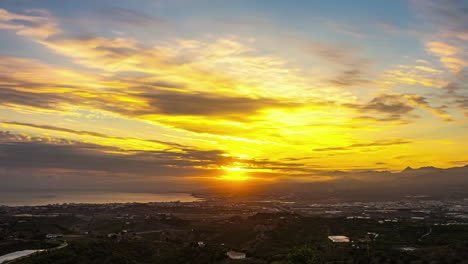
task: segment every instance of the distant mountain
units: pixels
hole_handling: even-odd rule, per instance
[[[253,186],[248,193],[244,193],[244,197],[252,196],[260,199],[267,197],[289,197],[298,199],[315,200],[328,200],[332,199],[341,200],[390,200],[399,199],[409,196],[420,196],[436,198],[457,198],[464,197],[468,198],[468,165],[461,167],[456,167],[444,169],[429,166],[416,169],[408,167],[400,172],[395,173],[384,171],[349,172],[337,171],[330,172],[322,174],[325,176],[334,176],[334,180],[318,182],[298,182],[292,181]]]
[[[426,167],[422,167],[418,169],[414,169],[410,167],[405,168],[404,170],[400,172],[400,174],[409,175],[407,174],[415,175],[419,175],[431,173],[436,172],[440,172],[444,170],[444,169],[437,168],[432,166],[428,166]]]
[[[400,172],[404,173],[407,172],[411,172],[415,170],[409,166],[407,167],[402,171]]]

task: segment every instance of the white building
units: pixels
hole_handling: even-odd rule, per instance
[[[47,234],[46,237],[47,239],[60,238],[64,236],[61,234]]]
[[[231,259],[244,259],[246,258],[246,254],[241,252],[229,251],[228,253],[227,251],[227,256]]]
[[[329,239],[334,243],[346,243],[350,242],[350,239],[346,236],[328,236]]]

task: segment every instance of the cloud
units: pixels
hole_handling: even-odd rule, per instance
[[[13,134],[7,131],[0,131],[0,179],[2,183],[1,189],[5,188],[9,189],[16,188],[22,189],[33,188],[106,188],[111,186],[120,188],[128,191],[129,183],[136,183],[135,187],[140,190],[150,186],[156,190],[161,183],[169,179],[173,184],[179,184],[178,179],[189,178],[209,179],[222,175],[224,166],[240,166],[250,170],[253,176],[266,177],[280,177],[286,173],[293,176],[299,173],[304,176],[318,171],[308,167],[301,163],[271,161],[266,159],[243,159],[224,156],[225,152],[218,150],[199,150],[187,148],[180,148],[176,150],[126,150],[115,147],[96,144],[73,140],[40,136],[33,137],[19,134]]]
[[[468,118],[468,86],[462,82],[466,80],[465,79],[461,78],[460,82],[453,82],[449,84],[442,89],[442,97],[448,99],[450,104],[453,105],[460,111],[464,114],[464,116]]]
[[[78,106],[83,106],[108,111],[129,117],[140,118],[153,115],[178,116],[191,116],[212,117],[225,120],[241,120],[248,123],[248,117],[252,117],[258,115],[262,115],[261,111],[267,109],[290,109],[303,106],[301,104],[289,102],[271,98],[258,98],[238,97],[220,96],[219,94],[199,93],[189,94],[191,93],[168,92],[136,94],[120,98],[116,95],[103,93],[101,97],[95,98],[89,101],[89,95],[71,92],[59,93],[47,93],[43,92],[39,93],[15,90],[4,87],[0,91],[0,105],[10,106],[17,105],[41,109],[62,111],[64,105],[68,104]],[[134,104],[121,104],[126,101],[132,101]],[[91,93],[92,97],[96,96],[96,94]]]
[[[375,97],[368,102],[363,104],[343,104],[343,106],[353,109],[364,114],[373,114],[376,116],[361,116],[358,118],[373,120],[383,122],[396,121],[400,121],[407,124],[407,120],[420,117],[412,112],[416,109],[416,107],[427,110],[439,117],[447,118],[451,116],[446,110],[447,106],[443,105],[438,107],[434,107],[430,105],[426,97],[413,94],[382,94]]]
[[[468,65],[467,64],[466,60],[461,58],[456,57],[459,53],[461,57],[463,53],[463,49],[458,47],[446,44],[442,42],[430,42],[425,44],[429,53],[440,57],[440,61],[445,67],[453,72],[458,72]]]
[[[468,8],[468,6],[465,1],[455,0],[411,0],[412,4],[419,14],[435,28],[438,29],[440,35],[463,41],[468,40],[468,18],[466,15]]]
[[[428,72],[435,73],[441,73],[442,71],[428,67],[424,66],[415,66],[415,70],[416,69]]]
[[[65,139],[59,139],[51,137],[47,137],[43,136],[39,137],[35,137],[23,134],[15,134],[11,133],[8,131],[0,131],[0,143],[3,144],[7,144],[13,142],[32,142],[48,144],[60,144],[64,145],[73,143],[72,142],[72,141]]]
[[[427,43],[426,44],[426,48],[428,52],[437,56],[451,56],[456,54],[460,52],[460,48],[455,47],[442,42],[429,42]]]
[[[415,96],[391,94],[381,95],[364,104],[349,103],[341,104],[337,101],[330,101],[321,99],[301,101],[291,98],[252,96],[242,96],[223,93],[217,93],[190,91],[188,84],[151,78],[144,76],[121,75],[113,76],[109,79],[78,72],[60,70],[25,59],[5,57],[0,66],[4,70],[6,75],[1,78],[2,86],[0,104],[8,106],[16,106],[21,105],[41,109],[62,111],[69,105],[89,108],[118,114],[124,117],[148,120],[198,133],[211,133],[224,136],[246,134],[253,129],[246,127],[236,127],[215,121],[232,121],[246,123],[252,123],[262,119],[267,112],[273,110],[288,111],[307,108],[334,107],[344,106],[366,115],[361,116],[362,120],[373,120],[381,122],[403,122],[407,119],[417,117],[411,113],[416,106],[427,109],[438,115],[445,115],[444,107],[433,107]],[[51,78],[45,78],[44,70],[49,73],[55,72]],[[13,71],[9,69],[21,69],[21,71]],[[181,117],[198,117],[187,119]],[[119,87],[126,87],[123,91]]]
[[[415,108],[408,103],[404,96],[397,94],[383,94],[374,98],[368,102],[364,104],[344,104],[343,106],[351,108],[361,113],[368,114],[377,114],[377,117],[362,116],[361,118],[371,118],[378,121],[399,121],[408,118],[416,117],[411,113]]]
[[[177,151],[144,151],[138,150],[126,151],[113,147],[108,147],[89,143],[44,137],[30,137],[26,135],[17,135],[4,131],[0,131],[0,178],[2,190],[25,189],[95,189],[100,190],[104,189],[129,191],[133,189],[137,191],[167,191],[169,187],[177,191],[182,189],[189,183],[178,180],[186,177],[201,176],[214,177],[220,174],[219,166],[224,162],[225,157],[221,156],[222,151],[206,151],[187,149]],[[204,169],[213,165],[217,169]]]
[[[359,49],[351,45],[344,44],[324,43],[317,41],[308,40],[297,38],[292,38],[301,44],[307,52],[323,59],[329,63],[333,64],[339,69],[339,73],[333,78],[326,81],[338,86],[352,86],[362,84],[370,83],[369,76],[370,75],[368,67],[372,62],[370,59],[366,59],[359,56]]]
[[[140,27],[143,26],[151,26],[153,27],[158,25],[162,25],[167,23],[167,21],[147,15],[143,13],[128,9],[124,8],[116,7],[112,7],[108,8],[104,8],[98,11],[97,14],[100,20],[104,20],[107,19],[114,23],[122,24]]]
[[[42,12],[42,16],[29,15],[25,15],[13,13],[8,11],[4,9],[0,9],[0,21],[4,21],[5,23],[0,24],[0,28],[16,30],[18,35],[28,36],[37,39],[45,39],[51,36],[56,35],[62,32],[54,20],[46,14]]]
[[[46,18],[39,16],[35,16],[23,15],[10,12],[4,9],[1,9],[0,7],[0,21],[7,21],[7,22],[16,20],[23,21],[37,22],[46,20],[44,19]]]
[[[420,107],[421,108],[428,110],[437,116],[446,118],[450,117],[450,115],[446,110],[447,106],[443,105],[438,107],[434,107],[429,104],[426,97],[417,95],[408,95],[404,96],[408,99],[408,101]]]
[[[17,30],[21,29],[25,26],[21,25],[14,25],[10,24],[0,23],[0,29],[4,29]]]
[[[460,72],[463,69],[468,65],[466,61],[466,60],[458,58],[452,57],[441,57],[440,61],[444,64],[444,66],[453,72],[458,73],[456,72]]]
[[[466,47],[468,39],[468,18],[467,14],[468,6],[465,1],[453,0],[444,1],[440,0],[412,0],[413,5],[422,18],[429,23],[430,27],[434,31],[426,36],[426,50],[431,54],[440,57],[440,61],[446,68],[455,73],[462,71],[467,66]]]
[[[10,106],[15,105],[20,105],[37,108],[51,110],[59,110],[58,104],[66,102],[71,102],[73,98],[68,98],[63,95],[55,93],[35,93],[20,91],[14,89],[0,88],[0,105]]]
[[[39,136],[33,137],[12,134],[3,130],[0,134],[0,146],[1,168],[29,168],[33,169],[42,168],[52,168],[81,170],[104,171],[110,173],[127,173],[131,176],[141,174],[148,176],[172,176],[183,175],[188,176],[195,171],[201,171],[195,167],[207,167],[213,165],[221,165],[224,159],[222,150],[206,151],[190,149],[182,149],[178,151],[164,151],[124,150],[118,148],[88,143]],[[181,169],[186,168],[187,172]]]
[[[249,117],[260,115],[264,109],[290,109],[302,107],[303,103],[297,103],[290,99],[253,96],[239,96],[222,93],[196,92],[187,90],[184,84],[161,80],[148,80],[144,77],[132,77],[116,76],[109,79],[80,72],[70,71],[54,68],[26,59],[10,57],[2,57],[3,59],[0,63],[0,88],[0,104],[7,106],[19,105],[41,109],[62,111],[64,106],[73,105],[108,111],[132,118],[141,118],[152,115],[185,116],[202,116],[215,117],[225,120],[242,120],[247,122]],[[120,86],[125,86],[126,90],[120,91]],[[54,73],[50,78],[45,75]]]
[[[229,97],[215,94],[203,93],[191,93],[163,92],[165,93],[147,94],[140,94],[139,97],[147,99],[150,109],[141,111],[139,114],[155,114],[193,116],[220,116],[224,117],[235,116],[255,115],[259,111],[263,109],[280,108],[292,108],[300,105],[296,103],[283,102],[270,98]]]
[[[26,127],[42,129],[52,131],[69,133],[82,136],[88,136],[102,138],[106,139],[129,140],[133,140],[145,142],[165,145],[170,147],[174,147],[183,148],[187,149],[188,147],[180,144],[169,142],[162,141],[158,140],[153,140],[143,139],[128,137],[117,137],[106,135],[102,133],[90,131],[75,130],[66,128],[48,125],[40,125],[28,123],[20,122],[0,121],[0,125],[1,124],[16,126],[22,126]]]
[[[274,96],[279,93],[284,96],[295,94],[298,90],[310,87],[310,83],[306,79],[299,75],[297,69],[287,68],[287,60],[266,55],[256,55],[253,48],[245,43],[232,37],[210,38],[204,41],[196,40],[175,40],[163,43],[153,47],[147,47],[135,40],[127,38],[106,38],[91,36],[85,37],[68,37],[43,40],[39,42],[59,54],[69,57],[76,63],[91,69],[99,70],[107,74],[119,75],[128,72],[136,72],[150,76],[157,82],[164,82],[177,83],[197,92],[221,91],[225,94],[236,95]]]
[[[467,119],[468,117],[468,96],[459,96],[454,102],[456,103],[458,108],[462,111],[464,111],[464,115]]]
[[[44,132],[94,142],[94,146],[73,142],[43,148],[52,151],[66,151],[74,155],[88,153],[97,160],[103,156],[104,168],[93,164],[86,170],[117,176],[119,172],[106,168],[112,166],[108,160],[122,161],[128,168],[142,166],[145,175],[152,171],[157,175],[166,175],[162,171],[174,169],[175,175],[182,175],[178,170],[187,166],[194,174],[209,173],[221,164],[237,161],[243,166],[261,167],[269,173],[300,174],[304,175],[332,163],[345,167],[349,165],[337,161],[341,153],[311,153],[310,145],[322,146],[322,142],[333,142],[328,151],[353,148],[365,151],[406,143],[385,141],[355,143],[357,134],[353,129],[361,129],[359,136],[381,130],[383,135],[406,132],[393,130],[388,124],[402,124],[415,121],[421,108],[443,118],[448,118],[451,107],[464,107],[465,102],[460,91],[445,102],[430,96],[428,87],[442,87],[447,84],[442,69],[447,66],[426,63],[422,66],[399,68],[400,72],[388,73],[394,78],[392,84],[359,91],[346,88],[375,84],[373,69],[377,62],[364,57],[360,48],[349,44],[294,38],[281,38],[279,44],[263,44],[254,39],[235,36],[206,36],[195,39],[168,39],[166,35],[145,35],[139,41],[135,30],[164,25],[165,21],[126,9],[117,8],[101,10],[102,20],[81,24],[84,18],[59,18],[45,12],[18,14],[9,12],[2,21],[4,27],[57,54],[52,59],[53,63],[71,62],[63,68],[24,58],[0,57],[0,110],[15,114],[7,120],[35,120],[22,122],[6,121],[2,123],[18,131]],[[441,39],[430,39],[433,56],[440,56],[445,48],[439,42],[456,48],[456,53],[445,53],[446,57],[458,59],[463,49],[458,43]],[[88,32],[101,32],[101,27],[90,27],[94,22],[102,26],[115,26],[124,31],[115,38],[111,31],[103,35],[95,35]],[[296,158],[314,156],[311,160],[298,163],[263,160],[266,156],[280,159],[292,156]],[[48,174],[53,170],[70,170],[72,175],[80,173],[79,167],[53,168],[46,166],[34,169]],[[206,163],[193,163],[201,158],[202,153],[196,146],[212,149],[219,154],[207,153]],[[15,147],[37,146],[40,142],[15,142],[6,143]],[[67,119],[63,124],[74,124],[71,128],[61,125],[46,125],[48,120],[56,120]],[[128,135],[143,135],[156,140],[114,136],[124,132]],[[424,96],[413,94],[408,84],[422,88]],[[144,161],[168,162],[162,167],[149,167]],[[10,20],[11,16],[25,16],[28,21]],[[136,169],[123,172],[138,178]],[[420,126],[415,124],[407,127],[411,133]],[[391,89],[405,90],[405,94],[392,93]],[[87,28],[88,35],[76,32]],[[87,128],[78,126],[76,122],[82,122]],[[280,58],[271,52],[285,54]],[[343,27],[351,32],[355,32],[352,27]],[[369,98],[361,98],[368,94],[374,94]],[[377,159],[368,163],[373,167]],[[376,96],[374,88],[381,94]]]
[[[392,139],[390,140],[383,140],[375,141],[368,143],[358,143],[343,147],[331,147],[314,149],[314,151],[343,151],[352,150],[356,148],[380,147],[396,145],[409,144],[413,142],[411,140],[403,139]]]
[[[448,83],[442,74],[444,72],[442,71],[425,66],[401,65],[397,65],[387,70],[386,69],[383,75],[386,79],[387,82],[391,84],[395,83],[399,84],[420,85],[428,87],[433,87],[440,88],[444,86]]]
[[[399,95],[389,94],[385,94],[374,98],[366,104],[360,107],[361,112],[376,112],[381,113],[401,115],[406,115],[414,109],[412,107],[406,104],[402,101],[402,97]]]
[[[30,26],[24,27],[23,27],[17,31],[17,34],[20,35],[24,36],[28,36],[39,39],[45,39],[51,36],[61,33],[61,30],[55,25],[57,24],[46,23],[48,24],[34,24]]]
[[[365,73],[363,70],[356,68],[357,69],[352,69],[343,71],[341,74],[337,75],[334,79],[330,79],[329,82],[338,86],[353,86],[359,84],[364,84],[371,83],[371,81],[364,79]]]

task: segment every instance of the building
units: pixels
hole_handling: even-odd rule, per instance
[[[348,237],[344,236],[328,236],[329,239],[334,243],[346,243],[350,242],[350,239]]]
[[[60,238],[64,236],[61,234],[47,234],[46,237],[48,239]]]
[[[246,258],[246,254],[241,252],[229,251],[228,253],[227,251],[227,256],[231,259],[244,259]]]

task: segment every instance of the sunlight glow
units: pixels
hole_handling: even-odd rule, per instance
[[[236,181],[244,181],[252,179],[252,177],[248,176],[247,173],[248,170],[247,169],[239,168],[223,167],[223,169],[225,172],[225,174],[221,176],[216,178],[217,180]]]

